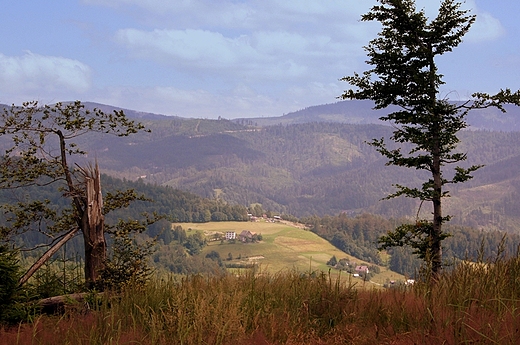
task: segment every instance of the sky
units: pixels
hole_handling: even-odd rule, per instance
[[[4,1],[0,18],[0,104],[17,104],[35,100],[45,104],[76,100],[96,102],[139,111],[196,118],[238,118],[278,116],[311,106],[335,102],[349,85],[338,79],[367,69],[364,47],[381,29],[377,22],[360,22],[360,16],[376,4],[374,0],[89,0]],[[466,99],[474,92],[496,92],[503,88],[520,89],[520,0],[467,0],[463,6],[477,16],[476,22],[459,47],[438,59],[439,70],[447,83],[440,92],[454,101]],[[428,17],[435,18],[440,0],[416,0],[417,8],[424,9]]]

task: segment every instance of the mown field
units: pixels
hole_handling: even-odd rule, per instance
[[[222,233],[233,231],[239,234],[245,229],[262,235],[262,241],[257,243],[242,243],[238,240],[234,243],[217,241],[211,242],[204,248],[203,255],[212,251],[217,251],[224,261],[231,252],[232,260],[225,263],[247,264],[256,263],[262,272],[277,273],[285,270],[303,272],[328,272],[330,267],[325,264],[333,255],[338,259],[347,258],[351,263],[359,265],[372,265],[368,263],[353,257],[336,248],[324,239],[298,225],[287,222],[268,222],[263,220],[256,222],[220,222],[198,223],[182,223],[173,225],[181,225],[187,232],[202,231],[209,239],[217,232]],[[371,281],[373,285],[378,286],[392,280],[403,280],[404,277],[381,266],[380,273],[373,277]],[[352,278],[345,272],[341,272],[341,278],[346,281]],[[339,276],[339,271],[332,269],[330,274],[335,277]]]

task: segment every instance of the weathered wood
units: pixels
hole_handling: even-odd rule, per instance
[[[18,285],[21,286],[26,283],[33,274],[47,261],[68,241],[76,234],[79,228],[75,227],[67,233],[55,244],[44,253],[30,268],[19,280]]]
[[[100,271],[104,266],[106,258],[106,243],[104,233],[104,216],[102,212],[103,203],[99,168],[96,161],[95,166],[88,169],[83,169],[86,187],[85,204],[85,208],[82,216],[81,227],[83,233],[85,249],[85,277],[87,286],[90,287],[96,283],[99,277]]]
[[[84,302],[85,300],[92,293],[76,293],[72,294],[58,296],[55,296],[39,300],[36,304],[41,308],[42,312],[46,313],[51,314],[59,313],[64,311],[64,307],[68,305],[77,305]],[[99,297],[103,295],[102,291],[94,296]]]
[[[82,302],[89,293],[76,293],[72,294],[58,296],[55,296],[39,300],[36,304],[42,307],[55,307],[60,305],[64,305],[67,302]]]
[[[87,286],[91,286],[98,280],[100,271],[104,266],[106,258],[106,243],[104,235],[104,216],[102,212],[103,203],[99,168],[96,161],[96,165],[82,170],[84,179],[85,191],[84,195],[75,196],[78,200],[78,205],[85,205],[84,209],[79,210],[83,212],[80,226],[71,230],[37,260],[19,281],[19,286],[25,284],[34,273],[47,261],[69,240],[75,235],[77,231],[81,228],[84,237],[85,253],[85,278]]]

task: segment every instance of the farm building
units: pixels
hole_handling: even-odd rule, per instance
[[[243,230],[238,237],[241,242],[251,242],[253,238],[254,234],[255,235],[257,234],[248,230]]]
[[[369,270],[367,266],[356,266],[355,271],[357,272],[355,273],[362,274],[368,274],[369,272]]]
[[[236,239],[236,232],[232,231],[226,231],[225,236],[226,240],[232,240]]]

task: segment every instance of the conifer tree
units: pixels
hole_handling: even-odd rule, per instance
[[[501,90],[496,94],[474,93],[469,101],[455,103],[439,96],[439,89],[444,83],[442,74],[438,72],[437,58],[458,46],[477,18],[468,11],[461,9],[461,3],[454,0],[442,0],[436,19],[429,20],[422,9],[417,11],[414,0],[378,0],[378,4],[362,17],[362,21],[379,21],[382,26],[380,33],[364,47],[368,57],[367,64],[372,67],[363,73],[341,78],[355,88],[344,91],[342,98],[375,101],[375,109],[383,109],[392,105],[399,108],[380,119],[384,121],[389,121],[395,128],[390,139],[397,145],[389,146],[383,138],[374,140],[369,143],[388,160],[386,164],[428,171],[431,177],[419,187],[396,185],[397,191],[386,198],[402,196],[417,198],[422,202],[431,202],[433,210],[433,219],[417,219],[414,224],[403,224],[379,239],[382,248],[410,245],[421,258],[426,261],[435,277],[442,269],[442,241],[449,235],[442,230],[442,224],[451,219],[442,212],[442,199],[450,195],[444,187],[448,184],[464,182],[472,178],[472,173],[480,167],[476,165],[465,168],[456,165],[451,173],[445,174],[448,165],[456,164],[467,159],[467,154],[455,151],[459,140],[456,133],[467,127],[466,117],[471,110],[492,107],[505,111],[502,105],[509,103],[520,105],[520,91],[513,92],[508,89]]]

